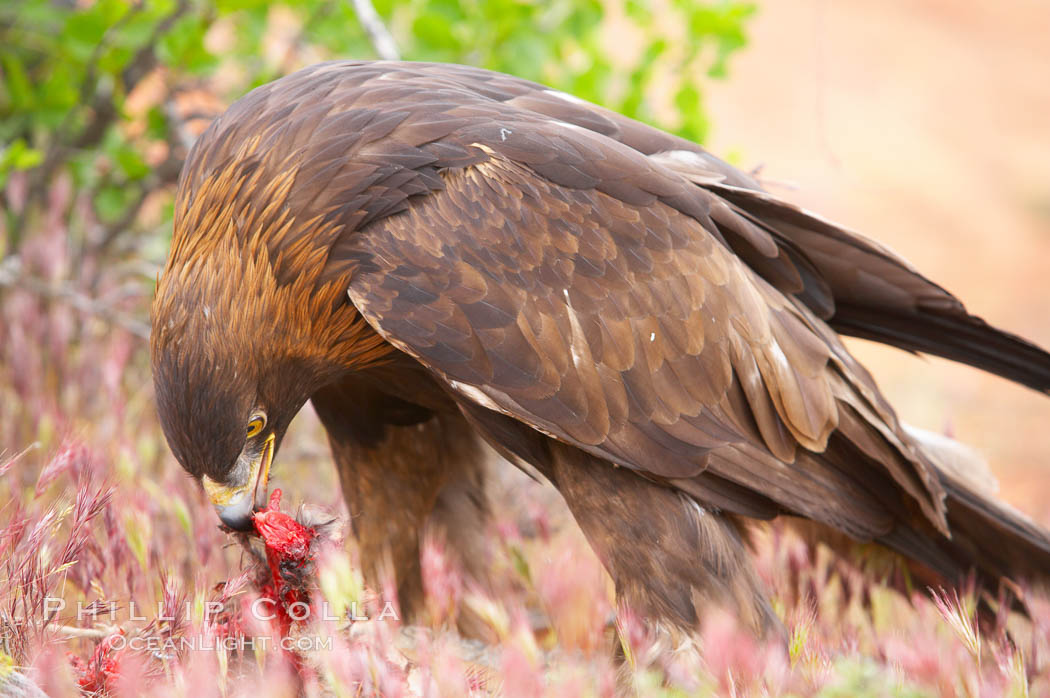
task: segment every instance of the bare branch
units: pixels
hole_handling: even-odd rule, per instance
[[[400,60],[400,54],[395,41],[370,0],[349,0],[360,23],[368,35],[377,54],[381,59],[394,61]]]
[[[134,335],[143,339],[149,339],[150,329],[147,323],[118,311],[99,299],[88,296],[77,290],[68,282],[52,283],[39,278],[27,275],[21,272],[18,258],[13,256],[8,258],[0,267],[0,287],[22,288],[44,298],[60,300],[81,311],[101,318],[106,321],[121,327]]]

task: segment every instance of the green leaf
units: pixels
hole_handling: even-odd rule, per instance
[[[0,56],[0,64],[3,68],[3,93],[0,93],[0,103],[8,101],[14,110],[27,111],[32,108],[35,100],[33,87],[21,61],[14,53],[3,52]],[[7,99],[3,99],[3,95],[7,95]]]
[[[158,53],[163,61],[182,71],[198,74],[206,71],[214,67],[216,60],[204,45],[206,25],[200,16],[191,15],[182,17],[175,22],[169,32],[163,37],[158,46]]]
[[[21,137],[12,142],[2,153],[0,157],[0,170],[7,171],[14,171],[30,169],[40,164],[43,159],[43,152],[30,147]]]
[[[133,187],[114,185],[107,185],[100,190],[94,199],[95,209],[100,218],[108,223],[120,218],[130,204],[135,194]]]
[[[137,149],[127,144],[112,154],[125,177],[130,180],[137,180],[143,178],[149,173],[150,169]]]
[[[151,138],[161,140],[167,137],[169,125],[169,118],[162,108],[158,106],[153,106],[147,113],[147,126],[146,135]]]
[[[441,13],[429,13],[417,17],[412,25],[413,36],[430,50],[441,48],[451,49],[457,47],[454,36],[454,30],[452,22]]]
[[[686,80],[675,94],[674,103],[682,119],[682,123],[678,131],[683,137],[699,142],[703,141],[707,133],[708,127],[707,119],[703,111],[701,93],[693,82]]]
[[[636,22],[648,25],[652,20],[652,12],[651,3],[647,0],[628,0],[625,4],[625,10],[629,18]]]
[[[107,27],[105,15],[98,4],[93,7],[75,12],[69,16],[62,34],[62,42],[65,48],[72,53],[74,58],[80,61],[88,61],[95,52],[101,42]]]

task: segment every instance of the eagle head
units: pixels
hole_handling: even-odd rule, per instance
[[[153,377],[160,422],[173,454],[185,470],[200,481],[224,524],[235,530],[249,530],[254,509],[265,506],[271,463],[288,425],[306,400],[325,368],[282,353],[271,337],[249,336],[229,331],[233,309],[204,303],[195,308],[162,306],[166,331],[156,332],[152,344]]]
[[[390,347],[367,324],[346,296],[349,270],[329,262],[330,245],[343,228],[305,208],[290,205],[289,198],[304,193],[295,185],[297,166],[293,159],[272,157],[274,151],[260,152],[214,131],[190,155],[176,198],[175,222],[171,253],[158,283],[152,310],[151,359],[160,423],[173,453],[184,469],[200,481],[227,527],[248,530],[254,510],[265,505],[271,464],[291,419],[315,391],[347,372],[377,362]],[[228,148],[218,167],[204,167],[223,148]]]
[[[266,504],[271,463],[289,423],[312,393],[337,375],[341,367],[337,359],[323,350],[324,334],[308,325],[297,327],[290,323],[287,315],[290,305],[300,302],[292,289],[280,289],[273,278],[235,277],[245,271],[235,260],[217,257],[186,266],[170,265],[159,283],[153,310],[154,328],[151,340],[151,356],[156,399],[161,425],[172,451],[182,467],[201,482],[224,524],[235,530],[249,529],[253,510]]]

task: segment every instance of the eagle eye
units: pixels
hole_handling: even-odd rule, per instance
[[[247,424],[247,438],[252,438],[258,435],[263,429],[266,423],[266,416],[262,413],[254,413]]]

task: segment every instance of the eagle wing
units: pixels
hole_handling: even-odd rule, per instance
[[[1016,335],[1001,330],[968,313],[957,297],[919,273],[911,264],[884,245],[765,192],[757,180],[726,163],[698,145],[612,111],[517,78],[482,73],[466,67],[455,68],[458,79],[510,104],[591,130],[618,141],[668,167],[718,195],[722,202],[711,216],[724,241],[755,270],[782,291],[797,296],[838,332],[962,362],[997,374],[1041,392],[1050,393],[1050,358],[1043,349]]]
[[[711,216],[725,243],[776,288],[799,298],[838,332],[965,363],[1050,394],[1050,358],[1043,349],[1022,338],[991,326],[968,312],[956,297],[918,272],[911,264],[884,245],[767,193],[756,179],[733,167],[696,144],[610,110],[524,80],[460,66],[450,69],[457,81],[504,103],[584,128],[624,144],[717,194],[722,201]]]
[[[727,225],[749,234],[756,225],[723,200],[672,169],[617,140],[567,122],[544,119],[506,105],[492,109],[498,118],[470,123],[447,137],[480,153],[471,165],[442,171],[442,189],[410,200],[401,212],[370,223],[340,242],[337,256],[351,265],[350,298],[381,336],[425,365],[461,399],[508,416],[548,435],[728,509],[754,514],[755,500],[774,503],[767,515],[786,510],[817,519],[865,539],[887,533],[906,498],[935,526],[945,531],[943,491],[932,465],[906,435],[872,381],[813,310],[760,275],[727,245],[721,229]]]

